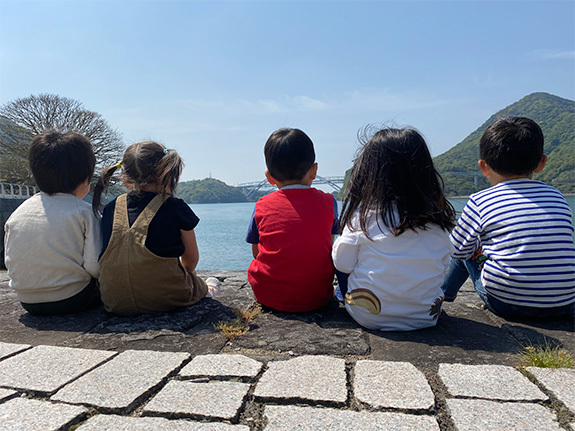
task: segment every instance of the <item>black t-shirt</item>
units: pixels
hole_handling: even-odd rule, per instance
[[[145,246],[153,253],[162,257],[178,257],[184,254],[185,248],[181,238],[181,230],[193,230],[199,222],[199,218],[184,201],[178,198],[169,197],[160,208],[150,223]],[[141,191],[128,193],[127,202],[129,222],[131,226],[144,209],[156,195],[157,193]],[[107,248],[111,236],[116,200],[114,200],[104,207],[101,223],[103,244],[101,256]]]

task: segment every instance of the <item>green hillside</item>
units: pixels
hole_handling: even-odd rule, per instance
[[[534,93],[525,97],[493,115],[483,124],[460,143],[446,152],[438,156],[434,160],[436,167],[442,175],[445,182],[446,195],[451,196],[458,196],[467,195],[490,186],[477,168],[477,161],[479,157],[478,143],[483,131],[499,117],[522,116],[530,118],[537,122],[542,128],[545,138],[545,153],[548,157],[548,162],[544,170],[533,178],[553,185],[564,193],[575,193],[575,101],[565,99],[545,93]],[[453,173],[467,173],[477,171],[476,184],[472,175],[461,175]]]
[[[206,178],[202,180],[195,180],[179,183],[177,189],[177,196],[189,204],[206,203],[222,203],[247,202],[246,198],[238,188],[230,186],[219,180],[212,178]]]

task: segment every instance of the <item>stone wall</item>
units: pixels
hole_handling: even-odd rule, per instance
[[[0,224],[1,228],[0,243],[0,268],[5,269],[4,260],[4,225],[7,220],[12,213],[25,199],[14,199],[0,198]]]

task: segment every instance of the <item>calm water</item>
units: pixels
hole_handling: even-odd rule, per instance
[[[245,242],[245,235],[254,207],[254,203],[237,203],[233,204],[201,204],[191,205],[194,211],[202,221],[196,229],[196,233],[200,255],[198,269],[205,270],[246,270],[252,260],[250,244]],[[449,199],[457,211],[461,212],[467,200],[463,198]],[[568,203],[575,211],[575,196],[567,196]]]

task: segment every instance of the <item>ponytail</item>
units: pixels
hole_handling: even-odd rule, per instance
[[[112,176],[120,166],[120,163],[116,164],[116,165],[105,168],[102,172],[94,189],[93,197],[92,202],[92,209],[95,215],[97,215],[101,207],[101,197],[102,193],[108,190],[109,183]]]
[[[157,180],[158,192],[164,195],[173,196],[175,192],[184,165],[183,161],[177,152],[171,149],[164,149],[164,155],[158,162],[155,169],[155,175]]]

